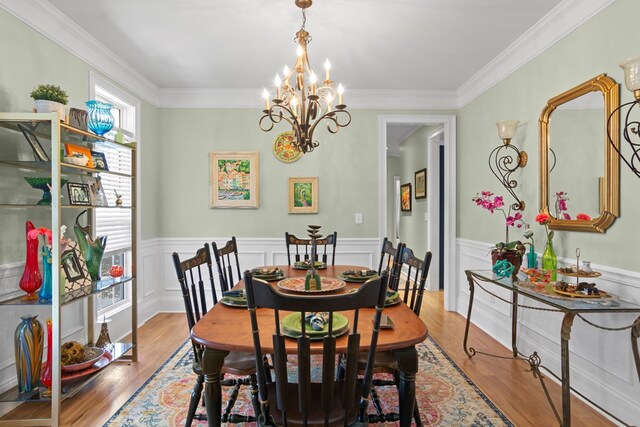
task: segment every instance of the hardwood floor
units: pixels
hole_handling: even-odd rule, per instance
[[[421,317],[428,326],[430,334],[475,383],[516,426],[553,426],[557,423],[537,379],[524,370],[528,367],[522,362],[479,356],[469,359],[462,349],[462,339],[464,332],[464,318],[458,314],[443,311],[443,294],[439,292],[428,292],[424,299]],[[182,314],[160,313],[150,320],[139,329],[139,363],[117,363],[107,369],[94,381],[75,396],[64,400],[62,404],[62,426],[102,426],[184,341],[187,337],[186,322]],[[577,399],[572,399],[573,425],[594,427],[614,425]],[[476,327],[472,327],[470,342],[476,349],[509,356],[510,352]],[[25,404],[0,419],[13,419],[26,416],[47,416],[48,406],[31,403]],[[556,402],[560,402],[560,387],[548,380],[551,393]]]

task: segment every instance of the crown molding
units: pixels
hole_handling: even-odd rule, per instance
[[[230,89],[196,88],[192,89],[160,88],[45,0],[0,0],[0,7],[116,82],[158,108],[259,108],[263,102],[258,89]],[[616,0],[564,0],[520,37],[456,90],[348,90],[349,109],[460,109],[541,53]]]
[[[353,89],[344,93],[350,109],[456,109],[458,104],[458,94],[454,91],[445,91],[425,90],[421,91],[399,90],[357,90]],[[161,88],[159,92],[159,100],[158,107],[163,108],[261,108],[264,102],[259,89],[228,89],[206,88]]]
[[[605,8],[616,0],[564,0],[472,77],[457,89],[458,97],[458,108],[461,108],[539,55]]]
[[[52,5],[47,0],[0,0],[0,7],[34,29],[116,82],[144,99],[150,103],[157,106],[158,92],[159,88],[130,65],[98,41],[87,32]]]

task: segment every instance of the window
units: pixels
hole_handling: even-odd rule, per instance
[[[108,237],[106,248],[102,261],[101,270],[103,277],[108,277],[111,266],[116,265],[123,267],[126,276],[131,274],[132,257],[131,248],[132,242],[131,213],[130,209],[94,209],[95,234]],[[118,131],[124,133],[128,139],[135,140],[137,125],[137,101],[91,72],[90,79],[93,99],[111,104],[115,107],[111,111],[114,118],[114,128],[104,136],[112,140]],[[133,206],[131,186],[135,184],[130,177],[108,174],[101,174],[101,182],[110,205],[115,207],[116,193],[122,197],[123,206]],[[97,300],[98,317],[123,307],[128,306],[130,301],[130,289],[123,284],[99,293]],[[96,150],[104,153],[109,171],[131,174],[133,167],[131,150],[121,149],[106,145],[96,146]]]

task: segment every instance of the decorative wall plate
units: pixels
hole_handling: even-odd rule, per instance
[[[302,152],[295,147],[292,143],[294,138],[294,133],[291,131],[287,131],[282,133],[278,135],[273,144],[273,151],[276,158],[281,161],[285,163],[291,163],[296,161],[302,156]]]

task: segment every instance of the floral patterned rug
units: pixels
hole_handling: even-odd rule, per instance
[[[420,366],[416,381],[416,390],[422,421],[425,426],[509,426],[513,425],[460,369],[440,347],[436,342],[430,338],[417,346],[420,362]],[[168,427],[183,426],[192,389],[196,378],[191,369],[192,354],[190,342],[186,341],[110,419],[104,426],[115,427],[164,426]],[[385,413],[391,408],[397,412],[397,394],[394,387],[380,387],[377,389]],[[241,393],[232,412],[240,414],[254,414],[249,399],[249,391],[247,386],[241,388]],[[193,426],[206,425],[206,422],[194,420]],[[223,393],[230,393],[230,387],[223,387]],[[204,406],[198,410],[204,414]],[[374,413],[374,408],[370,406],[370,412]],[[223,406],[227,398],[223,396]]]

